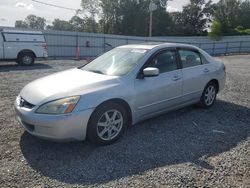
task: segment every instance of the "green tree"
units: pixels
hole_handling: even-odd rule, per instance
[[[214,20],[212,23],[211,28],[211,32],[208,33],[209,37],[215,40],[219,40],[221,39],[223,34],[222,32],[221,23]]]
[[[250,35],[250,29],[245,29],[245,28],[241,26],[237,26],[235,29],[236,32],[241,35]]]
[[[119,26],[122,18],[119,16],[120,12],[120,2],[116,0],[101,0],[100,2],[100,6],[102,10],[101,20],[99,22],[103,32],[106,33],[114,34],[119,33]]]
[[[17,20],[15,23],[15,27],[18,28],[29,28],[29,26],[26,22],[21,20]]]
[[[29,26],[29,27],[33,29],[37,29],[44,30],[46,25],[46,20],[45,18],[33,15],[29,15],[25,20],[25,21]]]
[[[87,32],[92,32],[97,33],[101,32],[100,28],[99,27],[99,23],[92,19],[93,18],[87,17],[84,19],[84,30],[82,31]]]
[[[95,32],[100,32],[99,25],[98,23],[94,21],[94,23],[93,22],[93,21],[91,18],[87,17],[83,19],[78,16],[74,16],[68,21],[57,19],[55,19],[52,23],[52,25],[47,26],[47,29],[54,30],[70,31],[87,32],[93,32],[93,25],[94,24],[95,24],[94,27],[96,28]]]
[[[71,31],[73,31],[73,25],[71,24],[67,21],[62,20],[58,19],[55,19],[52,23],[52,25],[48,26],[47,25],[47,29],[56,30]]]
[[[152,0],[125,0],[121,1],[113,0],[100,0],[100,6],[102,11],[100,23],[104,33],[120,34],[127,35],[148,36],[149,28],[149,5]],[[154,2],[158,8],[153,14],[153,34],[158,36],[171,34],[172,22],[170,15],[166,11],[165,5],[168,0],[154,0]]]
[[[72,17],[69,22],[72,26],[74,31],[81,31],[83,32],[85,28],[85,24],[84,19],[80,18],[80,17],[75,15],[75,16]]]
[[[172,15],[168,13],[165,8],[159,7],[153,14],[153,22],[152,35],[155,36],[162,36],[175,35],[174,24],[173,20],[171,16]]]
[[[15,27],[23,28],[27,28],[34,29],[44,30],[46,25],[46,19],[42,17],[40,17],[33,15],[28,15],[25,19],[24,21],[20,20],[17,20],[15,23]]]
[[[239,21],[239,25],[243,26],[245,28],[250,28],[250,0],[245,0],[247,1],[243,1],[240,6],[239,17],[240,18]]]
[[[243,1],[239,0],[221,0],[215,5],[213,20],[220,24],[220,27],[222,35],[235,35],[241,34],[239,35],[245,34],[249,34],[250,28],[250,24],[249,20],[250,16],[250,1],[248,0]],[[213,32],[213,27],[212,30]]]
[[[179,13],[172,14],[175,25],[175,26],[178,30],[178,33],[180,33],[183,35],[190,35],[188,36],[195,35],[205,35],[206,33],[206,29],[210,20],[211,16],[213,12],[212,5],[212,1],[210,0],[206,3],[206,1],[204,0],[191,0],[190,3],[183,7],[183,11]]]
[[[187,30],[184,23],[183,18],[182,12],[173,12],[169,14],[171,15],[170,16],[171,18],[173,23],[172,28],[172,35],[179,36],[184,36],[185,34],[186,32],[187,34]]]
[[[214,20],[220,23],[221,25],[221,31],[223,34],[224,35],[230,35],[235,34],[235,28],[240,24],[239,21],[241,18],[240,10],[241,2],[240,0],[221,0],[216,4],[214,14]]]
[[[118,27],[119,29],[119,34],[127,35],[146,36],[148,35],[149,11],[148,13],[149,1],[137,0],[123,0],[125,1],[120,1],[120,5],[118,14],[119,18],[120,18]]]
[[[81,12],[85,15],[84,18],[85,19],[89,21],[87,22],[91,24],[91,28],[90,32],[97,32],[98,30],[98,25],[96,20],[100,12],[100,7],[99,0],[81,0],[81,4],[82,10]]]

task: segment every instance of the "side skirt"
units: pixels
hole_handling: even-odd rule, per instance
[[[143,116],[139,117],[136,119],[134,119],[132,125],[133,125],[144,120],[148,119],[164,114],[168,112],[182,108],[199,102],[199,98],[197,99],[191,100],[187,102],[177,105],[170,107],[165,108],[167,109],[163,109],[159,111],[153,113],[147,114]]]

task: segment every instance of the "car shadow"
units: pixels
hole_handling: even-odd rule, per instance
[[[0,72],[7,72],[18,71],[29,70],[44,69],[52,69],[53,67],[47,64],[41,63],[36,63],[30,66],[23,66],[13,63],[3,64],[2,65],[0,61]]]
[[[162,115],[130,127],[123,138],[115,144],[103,147],[95,147],[87,142],[55,143],[41,140],[25,133],[21,136],[20,145],[23,155],[32,168],[47,177],[63,182],[73,184],[83,184],[87,185],[105,183],[114,180],[140,174],[154,168],[183,163],[191,163],[207,169],[214,169],[213,165],[206,161],[209,156],[214,156],[229,150],[234,147],[240,142],[246,140],[250,132],[249,122],[250,109],[246,107],[224,101],[218,100],[216,104],[211,108],[206,110],[193,107],[189,107]]]

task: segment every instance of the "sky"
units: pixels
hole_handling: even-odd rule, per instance
[[[24,20],[28,15],[33,14],[37,16],[43,17],[47,20],[47,24],[51,24],[54,19],[57,18],[64,20],[68,20],[73,16],[75,15],[75,12],[70,10],[66,10],[58,8],[48,6],[37,3],[31,0],[0,0],[0,26],[14,26],[16,20]],[[39,0],[46,3],[48,3],[53,4],[70,8],[75,9],[79,9],[81,0],[52,0],[54,1],[48,0]],[[187,4],[190,0],[173,0],[168,3],[168,11],[172,11],[181,10],[183,5]],[[215,3],[219,0],[214,0]]]

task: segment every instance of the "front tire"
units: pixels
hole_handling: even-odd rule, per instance
[[[35,60],[35,58],[33,54],[29,52],[22,52],[24,53],[20,53],[18,56],[17,60],[18,64],[26,66],[33,65]]]
[[[97,108],[93,113],[88,124],[87,134],[87,138],[94,144],[99,146],[102,145],[107,145],[111,144],[115,142],[122,137],[127,126],[128,121],[128,117],[125,109],[122,105],[112,102],[108,102],[110,103],[105,103]]]
[[[205,88],[203,92],[202,96],[200,100],[200,103],[199,103],[201,107],[205,108],[209,108],[213,105],[216,100],[217,93],[218,91],[217,92],[217,87],[215,83],[213,82],[209,82]]]

